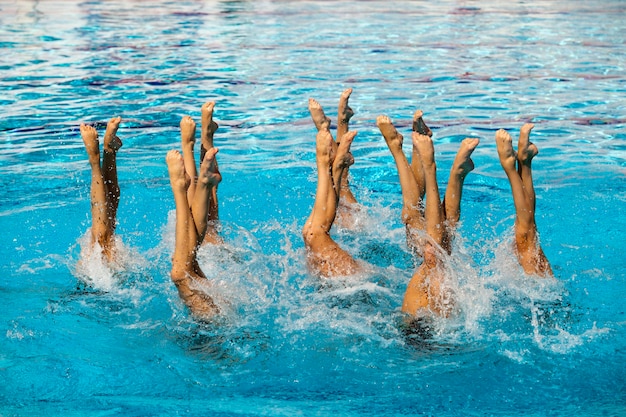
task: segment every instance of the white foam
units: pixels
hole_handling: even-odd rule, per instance
[[[104,255],[101,247],[97,242],[91,245],[91,230],[88,230],[77,242],[80,248],[79,258],[73,271],[74,275],[88,286],[98,291],[123,293],[132,297],[137,303],[142,294],[138,288],[123,288],[121,285],[127,278],[131,274],[139,272],[147,266],[145,259],[137,252],[124,245],[120,236],[114,236],[114,243],[113,250],[116,258],[112,261],[108,261]]]

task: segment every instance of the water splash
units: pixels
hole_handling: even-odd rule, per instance
[[[137,302],[142,296],[137,286],[121,286],[133,276],[147,269],[148,264],[144,257],[124,244],[120,236],[114,236],[114,249],[115,257],[114,261],[108,261],[103,255],[102,249],[98,243],[91,244],[91,230],[89,230],[77,240],[77,244],[80,248],[79,257],[72,269],[72,273],[85,285],[93,290],[129,296]]]

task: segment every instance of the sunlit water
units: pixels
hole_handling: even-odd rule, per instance
[[[0,415],[451,415],[624,415],[626,411],[625,221],[626,179],[626,15],[623,1],[577,2],[267,2],[37,2],[0,0],[0,231]],[[406,136],[414,109],[422,108],[434,132],[441,189],[460,140],[468,135],[482,138],[464,188],[462,222],[452,258],[450,283],[458,299],[456,316],[433,323],[429,334],[413,338],[403,332],[399,303],[416,264],[407,249],[400,219],[401,197],[395,166],[375,124],[376,115],[387,113]],[[201,104],[215,99],[220,168],[225,178],[219,188],[224,247],[201,249],[199,262],[212,280],[210,291],[225,314],[210,328],[192,321],[169,278],[173,244],[174,206],[163,156],[179,144],[178,122],[187,113],[198,121]],[[316,97],[333,118],[340,92],[347,87],[355,88],[350,103],[356,114],[350,126],[359,131],[353,147],[352,186],[362,208],[356,231],[333,230],[334,238],[369,267],[363,275],[325,283],[307,274],[300,230],[312,205],[315,188],[314,129],[307,112],[307,98]],[[499,127],[515,131],[527,120],[536,123],[532,138],[541,150],[533,165],[537,192],[537,219],[543,247],[555,271],[557,282],[538,281],[522,274],[510,251],[514,210],[508,183],[499,165],[492,135]],[[98,122],[101,135],[108,117],[122,115],[118,164],[122,192],[117,231],[122,257],[111,267],[81,251],[89,238],[89,167],[77,127],[81,121]]]

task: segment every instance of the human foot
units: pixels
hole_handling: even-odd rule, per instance
[[[216,156],[218,152],[218,148],[213,147],[208,149],[203,160],[201,164],[200,169],[199,181],[206,184],[210,186],[217,186],[221,182],[222,178],[221,174],[219,171]]]
[[[353,117],[354,113],[352,109],[348,103],[349,98],[352,92],[351,88],[344,90],[340,97],[338,109],[338,124],[347,125],[352,117]],[[336,138],[339,140],[342,138]]]
[[[495,135],[497,149],[501,165],[505,171],[515,170],[516,154],[512,146],[512,139],[508,132],[503,129],[499,129]]]
[[[454,161],[452,166],[451,173],[459,176],[463,178],[470,172],[474,169],[474,164],[471,158],[471,155],[476,148],[479,143],[479,138],[465,138],[462,142],[457,153]]]
[[[104,142],[103,146],[105,152],[116,152],[122,146],[122,142],[116,134],[119,127],[121,121],[121,117],[117,117],[111,118],[107,125],[104,137]]]
[[[92,126],[82,123],[80,126],[80,131],[83,142],[88,155],[90,156],[99,156],[99,144],[98,137],[96,129]]]
[[[218,130],[219,126],[213,119],[213,114],[215,102],[207,102],[202,106],[201,111],[201,144],[204,149],[207,150],[213,147],[213,139],[214,133]]]
[[[413,119],[413,131],[418,133],[432,137],[432,133],[431,129],[427,126],[423,120],[422,115],[423,117],[423,113],[421,110],[417,110],[414,114]]]
[[[170,150],[166,155],[166,161],[170,178],[170,182],[173,189],[181,190],[185,190],[189,187],[190,183],[190,178],[186,174],[183,159],[183,157],[178,150]]]
[[[331,120],[326,116],[320,104],[315,99],[309,98],[309,111],[315,125],[318,131],[325,130],[330,130],[330,124]]]
[[[376,118],[376,123],[387,144],[389,148],[392,152],[397,151],[401,151],[403,142],[403,136],[397,131],[389,117],[384,115],[381,115]]]
[[[424,168],[434,165],[435,162],[434,157],[434,146],[431,137],[426,135],[421,134],[417,132],[412,132],[412,141],[413,145],[418,152],[421,161]]]
[[[180,122],[181,140],[183,148],[184,149],[190,146],[193,151],[194,143],[195,145],[195,140],[196,124],[190,116],[184,116]]]
[[[530,133],[535,124],[530,123],[526,123],[521,127],[520,132],[518,143],[518,148],[517,157],[520,164],[525,164],[529,165],[532,160],[538,153],[538,149],[533,143],[529,141]]]

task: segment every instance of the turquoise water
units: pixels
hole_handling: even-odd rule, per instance
[[[625,216],[626,174],[626,8],[620,0],[593,2],[331,2],[120,2],[0,2],[0,231],[0,415],[151,415],[276,416],[313,415],[553,416],[626,415]],[[464,189],[462,222],[455,245],[452,281],[459,298],[459,317],[436,323],[430,339],[410,339],[401,332],[399,306],[414,267],[400,221],[401,197],[395,166],[375,124],[376,115],[388,114],[405,136],[415,109],[421,108],[434,131],[441,188],[461,138],[472,135],[482,138]],[[204,328],[191,320],[168,276],[173,242],[173,201],[163,156],[179,144],[178,122],[187,113],[198,121],[201,104],[216,100],[218,158],[224,179],[219,190],[226,247],[201,250],[200,263],[214,283],[214,295],[225,312],[219,324]],[[351,169],[353,189],[363,207],[356,231],[336,229],[332,234],[346,249],[371,266],[369,273],[324,286],[306,272],[300,230],[312,205],[315,188],[314,129],[307,112],[307,99],[314,96],[334,118],[340,92],[352,86],[355,165]],[[529,119],[536,124],[532,137],[541,150],[534,163],[539,226],[543,247],[555,271],[558,283],[537,282],[521,274],[509,251],[514,213],[509,187],[496,156],[493,136],[498,127],[515,131]],[[104,124],[113,115],[123,116],[118,164],[121,189],[118,232],[124,258],[116,271],[80,255],[89,225],[89,168],[78,130],[80,121]]]

